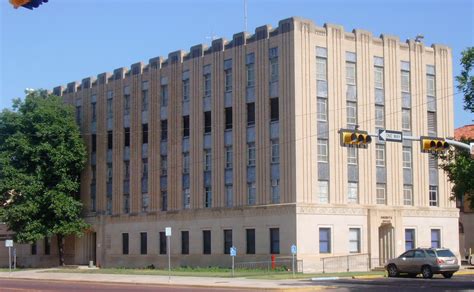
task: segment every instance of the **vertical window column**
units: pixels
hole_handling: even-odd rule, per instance
[[[328,156],[328,139],[329,135],[328,116],[328,89],[327,66],[327,49],[323,47],[316,47],[316,88],[317,110],[317,150],[318,172],[318,184],[317,193],[313,201],[325,204],[330,202],[329,175],[330,166]]]

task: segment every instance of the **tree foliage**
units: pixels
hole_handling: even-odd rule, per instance
[[[24,100],[14,100],[12,110],[5,109],[0,114],[0,221],[5,222],[10,230],[15,231],[15,241],[23,243],[33,242],[54,235],[58,238],[60,265],[64,264],[63,259],[63,238],[68,235],[80,235],[88,226],[81,217],[82,205],[78,199],[77,195],[80,188],[80,174],[86,162],[86,149],[74,120],[73,108],[65,104],[60,97],[49,95],[46,91],[38,90],[29,93]]]
[[[457,87],[459,91],[463,92],[464,96],[464,109],[474,114],[474,76],[472,75],[472,71],[474,67],[474,47],[469,47],[462,52],[462,56],[461,60],[462,70],[460,75],[456,77],[458,83]]]

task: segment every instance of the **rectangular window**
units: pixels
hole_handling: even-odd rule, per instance
[[[317,98],[317,120],[320,121],[327,122],[327,99],[323,98]]]
[[[44,254],[46,255],[50,255],[51,248],[50,243],[51,245],[50,238],[46,237],[44,239]]]
[[[35,242],[31,244],[31,253],[32,255],[36,255],[37,253],[37,246],[36,242]]]
[[[129,253],[129,234],[127,233],[122,233],[122,254],[124,255],[128,255]]]
[[[183,208],[185,209],[189,209],[190,207],[190,188],[184,188],[183,193]]]
[[[255,143],[253,142],[247,144],[247,154],[248,161],[247,165],[250,166],[255,166],[256,164],[256,150]]]
[[[435,97],[436,95],[436,90],[435,75],[428,74],[426,75],[427,85],[427,95],[430,96]]]
[[[205,187],[205,198],[204,207],[207,208],[211,208],[212,206],[212,188],[210,186],[206,186],[208,187]]]
[[[128,194],[124,194],[123,197],[123,210],[124,214],[128,214],[130,210],[130,195]]]
[[[411,110],[409,109],[404,109],[406,108],[402,109],[402,130],[406,131],[410,131],[411,129]]]
[[[229,108],[225,108],[225,130],[231,130],[233,126],[233,124],[232,117],[233,119],[232,112],[232,107],[227,107]]]
[[[202,235],[203,233],[203,254],[211,254],[211,231],[209,230],[203,230]]]
[[[208,112],[204,112],[204,133],[211,133],[212,127],[212,122],[211,111],[206,111]]]
[[[233,186],[231,185],[226,185],[225,188],[225,192],[226,198],[225,196],[226,202],[226,207],[232,207],[233,205]]]
[[[410,250],[415,248],[415,229],[405,229],[405,250]]]
[[[142,111],[148,111],[149,104],[149,100],[148,81],[143,81],[143,85],[141,85],[145,88],[142,88]],[[146,82],[146,87],[145,85]]]
[[[113,133],[112,131],[108,131],[107,134],[107,149],[112,149],[113,147]]]
[[[353,204],[357,204],[358,202],[358,183],[356,182],[348,182],[348,192],[347,197],[348,203]]]
[[[360,239],[361,238],[360,233],[360,228],[349,228],[349,252],[352,253],[360,253],[361,248]]]
[[[439,187],[430,185],[429,188],[429,206],[438,206],[438,188]]]
[[[318,180],[319,195],[318,193],[319,199],[319,203],[321,203],[325,204],[329,203],[329,182],[325,180],[320,180],[319,182]]]
[[[232,68],[228,68],[230,69],[225,70],[225,91],[227,92],[231,92],[232,90],[233,85],[232,84]]]
[[[255,78],[254,63],[249,63],[246,65],[247,77],[247,87],[254,87],[255,85]]]
[[[410,72],[408,71],[402,70],[401,73],[401,91],[404,93],[410,93]]]
[[[279,184],[280,180],[278,179],[272,179],[271,182],[271,194],[272,204],[276,204],[280,203],[280,188]]]
[[[277,98],[270,98],[270,121],[273,122],[278,121],[279,119],[279,99]]]
[[[279,141],[278,139],[275,139],[271,140],[271,163],[279,163],[280,161],[280,155],[279,150],[280,146]]]
[[[161,85],[161,106],[163,107],[167,107],[168,105],[169,100],[168,85]]]
[[[181,231],[181,254],[185,255],[189,254],[189,231]]]
[[[142,143],[144,144],[148,144],[148,124],[142,124]]]
[[[247,103],[247,126],[251,126],[255,125],[255,103],[251,102],[253,103]]]
[[[82,107],[80,106],[76,106],[76,123],[79,127],[81,125],[82,119]]]
[[[211,95],[211,75],[209,72],[208,74],[204,74],[204,97],[210,97]]]
[[[278,57],[276,56],[277,57],[270,58],[270,82],[273,82],[278,81],[279,77],[279,70]]]
[[[279,254],[280,252],[280,239],[279,228],[270,228],[270,254]]]
[[[431,229],[431,247],[434,248],[441,248],[441,236],[440,229]]]
[[[249,183],[248,184],[248,205],[255,205],[256,201],[256,186],[255,182],[251,182]]]
[[[385,145],[383,144],[376,144],[376,166],[379,167],[385,167]]]
[[[356,64],[353,62],[346,62],[346,84],[349,85],[356,85]]]
[[[436,112],[429,112],[427,113],[428,123],[428,135],[433,135],[433,136],[437,135],[437,125]]]
[[[97,148],[97,136],[96,134],[92,134],[91,137],[91,152],[96,152]]]
[[[168,202],[167,191],[161,191],[161,211],[167,211]]]
[[[385,128],[385,111],[384,106],[378,105],[376,105],[375,108],[375,125],[376,127]]]
[[[346,112],[347,120],[347,124],[350,125],[356,125],[357,123],[357,103],[353,102],[347,102],[346,109],[347,107],[347,114]]]
[[[185,102],[190,100],[190,84],[189,79],[184,79],[183,82],[182,87],[183,85],[183,101]]]
[[[319,228],[319,252],[324,254],[325,253],[331,253],[331,229],[329,228]]]
[[[130,147],[130,128],[124,128],[124,147]]]
[[[224,230],[224,254],[230,254],[230,248],[232,247],[233,243],[232,234],[232,230]]]
[[[404,205],[407,206],[412,206],[413,204],[413,195],[412,186],[410,185],[404,185],[403,191],[404,197]]]
[[[96,102],[92,102],[91,105],[91,122],[96,122],[97,118]]]
[[[147,253],[147,233],[145,232],[141,232],[140,235],[140,254],[142,255],[146,255]]]
[[[411,147],[402,147],[403,155],[403,168],[410,169],[412,168],[412,151]]]
[[[316,59],[316,70],[317,76],[316,74],[316,79],[322,81],[327,81],[327,60],[326,58],[318,57]]]
[[[226,156],[225,163],[225,168],[227,169],[231,169],[233,166],[233,151],[232,146],[226,146],[225,149],[225,158]]]
[[[318,154],[317,152],[318,158],[318,162],[328,163],[328,140],[326,139],[318,139],[317,142],[317,146]]]
[[[113,117],[113,101],[112,99],[108,99],[107,102],[107,119],[112,119]]]
[[[210,171],[212,168],[212,156],[211,149],[205,149],[204,152],[204,171]]]
[[[357,165],[358,163],[358,155],[357,148],[352,147],[348,147],[347,150],[347,154],[348,164],[351,165]]]
[[[124,108],[124,115],[129,115],[130,113],[130,94],[124,94],[123,106]]]
[[[183,138],[189,137],[190,133],[190,121],[189,116],[183,116]]]
[[[376,187],[376,203],[379,204],[386,204],[386,185],[384,184],[377,184]]]
[[[384,89],[384,68],[381,66],[375,66],[374,69],[374,84],[376,89]]]
[[[166,141],[168,138],[168,121],[166,120],[162,120],[161,123],[161,141]]]
[[[159,254],[167,254],[167,240],[165,232],[159,232]]]
[[[246,229],[246,254],[255,254],[255,229]]]
[[[183,152],[183,173],[185,174],[189,173],[190,169],[190,153],[188,152]]]
[[[167,174],[167,155],[160,155],[160,164],[161,174],[162,176],[166,176]]]

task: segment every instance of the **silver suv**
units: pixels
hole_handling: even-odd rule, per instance
[[[434,274],[441,274],[446,278],[451,278],[454,273],[459,270],[459,266],[458,261],[454,254],[449,249],[441,248],[418,248],[416,249],[408,250],[397,258],[389,260],[385,266],[389,277],[397,277],[401,273],[405,273],[411,277],[415,277],[421,273],[424,278],[432,278]]]

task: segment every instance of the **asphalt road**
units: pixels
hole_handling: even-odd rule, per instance
[[[327,291],[335,291],[339,292],[348,291],[417,291],[423,290],[428,291],[474,291],[474,275],[455,275],[450,279],[445,279],[439,275],[435,275],[434,279],[424,279],[419,277],[415,278],[405,278],[401,277],[395,278],[356,279],[339,280],[329,281],[320,281],[314,282],[315,285],[328,286],[334,287],[335,288]]]
[[[152,291],[166,292],[189,291],[203,291],[218,292],[229,291],[233,292],[242,291],[249,291],[245,290],[206,287],[202,288],[194,287],[188,287],[178,286],[180,287],[151,285],[133,284],[98,283],[85,282],[57,281],[46,281],[15,279],[0,279],[0,292],[19,292],[23,291],[34,292],[48,292],[53,291],[57,292],[61,291],[74,292],[106,292],[111,291],[116,292],[141,291],[145,292]]]

